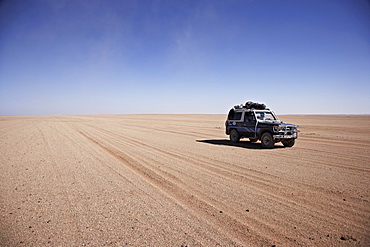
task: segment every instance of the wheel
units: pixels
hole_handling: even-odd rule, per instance
[[[238,130],[233,129],[232,131],[231,129],[230,136],[230,141],[234,143],[238,142],[240,140],[240,136],[238,132],[236,131]]]
[[[249,138],[250,142],[255,143],[253,142],[257,142],[258,139],[256,138]]]
[[[284,146],[287,147],[292,147],[295,143],[295,139],[286,139],[281,141]]]
[[[263,134],[261,138],[261,143],[263,148],[273,148],[275,143],[273,138],[271,134],[268,132],[267,132]]]

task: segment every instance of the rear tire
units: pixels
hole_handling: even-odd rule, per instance
[[[235,143],[239,142],[240,138],[240,136],[237,130],[233,129],[234,130],[231,130],[229,137],[230,137],[230,141],[234,143]]]
[[[261,143],[263,148],[269,148],[269,149],[274,147],[275,142],[272,135],[268,132],[267,132],[263,134],[261,138]]]
[[[287,147],[292,147],[295,143],[295,139],[285,139],[287,140],[283,140],[281,141],[284,146]]]

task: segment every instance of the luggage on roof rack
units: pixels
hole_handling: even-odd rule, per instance
[[[252,106],[252,108],[261,110],[266,109],[266,105],[265,104],[255,103],[253,104],[252,104],[251,108]]]
[[[234,106],[235,109],[253,109],[262,110],[267,109],[265,104],[256,102],[248,101],[243,105],[244,104],[242,104]]]

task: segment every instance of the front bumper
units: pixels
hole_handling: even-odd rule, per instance
[[[278,139],[294,139],[298,138],[298,134],[285,135],[283,134],[276,134],[278,135],[273,135],[273,138]]]
[[[292,125],[288,124],[283,124],[279,126],[274,126],[274,132],[273,137],[278,141],[282,139],[294,139],[298,138],[298,133],[300,132],[298,129],[299,126]]]

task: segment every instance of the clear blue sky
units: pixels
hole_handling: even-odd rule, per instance
[[[226,113],[234,105],[251,100],[265,103],[279,114],[313,113],[352,114],[370,114],[370,2],[366,0],[223,0],[207,1],[83,0],[1,0],[0,5],[0,114],[114,114],[137,113]]]

